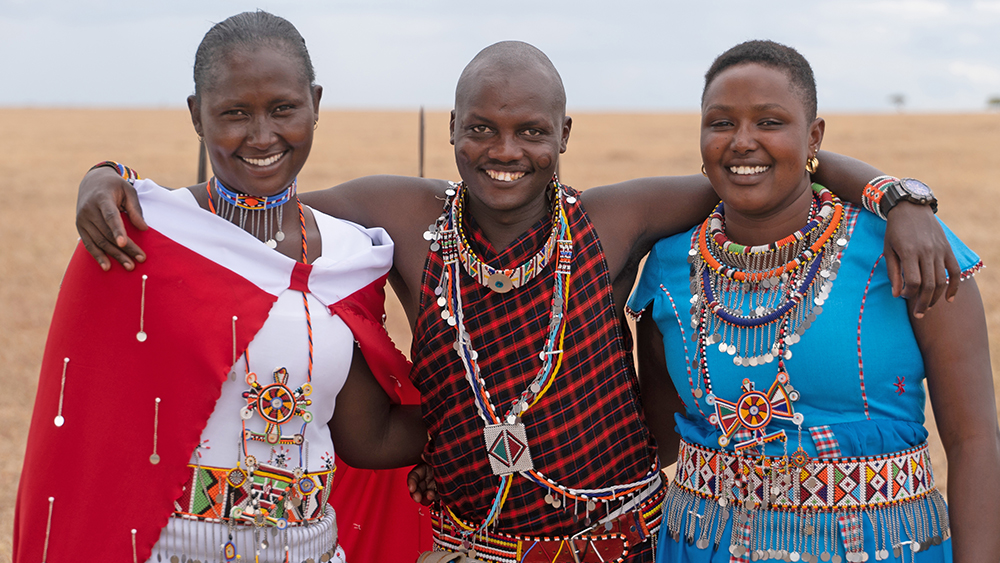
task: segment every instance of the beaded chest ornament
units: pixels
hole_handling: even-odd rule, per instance
[[[314,417],[306,408],[311,404],[313,360],[313,338],[311,317],[307,294],[303,292],[302,297],[308,335],[308,358],[306,382],[293,390],[289,384],[289,373],[285,367],[276,368],[272,373],[273,382],[261,382],[255,372],[249,371],[249,350],[244,351],[246,375],[245,380],[250,389],[241,393],[247,404],[239,411],[242,420],[241,451],[246,470],[238,465],[229,472],[227,479],[233,487],[242,488],[247,493],[241,503],[233,503],[229,516],[230,541],[223,545],[223,556],[228,562],[238,558],[233,538],[236,520],[254,524],[256,534],[267,524],[280,531],[289,527],[288,511],[295,511],[318,485],[307,473],[308,453],[305,430]],[[262,199],[231,192],[214,178],[207,185],[210,211],[231,221],[237,208],[242,210],[238,225],[244,228],[249,212],[277,210],[277,232],[267,242],[269,247],[276,248],[276,240],[284,240],[284,234],[280,231],[282,206],[295,196],[296,181],[280,194]],[[248,442],[260,442],[272,445],[291,445],[299,447],[299,467],[286,471],[259,461],[247,449]],[[298,210],[302,244],[301,249],[302,263],[308,263],[308,243],[302,203],[295,197]],[[284,435],[282,427],[296,416],[303,422],[298,432],[289,436]],[[256,432],[247,428],[247,422],[260,415],[264,422],[264,432]],[[262,220],[251,215],[252,230],[263,224],[265,235],[272,224],[266,215]],[[216,187],[218,199],[230,206],[221,213],[213,200],[212,186]],[[266,539],[254,543],[266,549]],[[280,491],[276,484],[284,484]]]
[[[791,384],[784,362],[792,356],[790,348],[814,322],[830,292],[840,266],[839,254],[848,243],[843,206],[830,191],[813,183],[814,201],[809,220],[803,228],[779,241],[767,245],[744,246],[729,240],[724,233],[724,207],[722,202],[696,232],[689,255],[691,266],[691,325],[698,343],[697,367],[701,375],[694,391],[696,399],[703,395],[699,384],[704,382],[707,404],[715,409],[708,420],[722,432],[718,443],[725,448],[738,430],[750,431],[752,438],[736,444],[737,452],[775,440],[785,441],[784,431],[768,432],[767,427],[775,419],[789,420],[801,429],[803,415],[794,412],[793,402],[798,400],[798,393]],[[756,390],[752,381],[744,380],[740,397],[735,401],[724,400],[714,395],[705,353],[707,346],[717,345],[720,352],[732,356],[736,366],[756,366],[778,361],[778,374],[766,392]]]
[[[493,472],[500,478],[497,493],[487,515],[478,527],[464,522],[448,509],[451,519],[462,529],[461,534],[467,538],[485,531],[496,520],[510,490],[513,474],[517,473],[547,490],[544,501],[556,509],[572,498],[576,515],[577,504],[582,503],[588,516],[581,519],[590,524],[589,512],[596,510],[596,503],[636,494],[658,478],[660,470],[656,466],[641,481],[600,489],[576,489],[562,486],[534,468],[522,418],[551,387],[562,364],[573,251],[573,240],[564,204],[575,204],[578,198],[567,194],[554,176],[552,182],[553,229],[543,248],[523,265],[508,269],[494,269],[477,256],[466,240],[463,230],[463,206],[466,186],[452,183],[446,193],[451,199],[438,221],[423,236],[431,242],[430,251],[440,252],[444,266],[440,282],[435,291],[443,320],[456,329],[455,350],[461,359],[477,410],[484,423],[484,444]],[[505,293],[530,281],[548,264],[555,248],[557,252],[549,323],[542,349],[538,355],[542,365],[528,386],[508,404],[507,409],[501,416],[492,403],[478,364],[478,356],[464,323],[459,265],[480,284],[498,293]]]

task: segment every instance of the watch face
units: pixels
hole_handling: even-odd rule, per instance
[[[933,197],[932,191],[927,185],[920,181],[912,178],[905,178],[901,180],[901,187],[907,192],[913,196],[920,198],[928,198]]]

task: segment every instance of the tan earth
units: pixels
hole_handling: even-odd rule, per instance
[[[8,483],[0,492],[0,561],[10,560],[13,507],[42,352],[62,273],[77,240],[73,221],[78,180],[91,164],[114,157],[162,184],[176,187],[195,183],[198,142],[185,111],[0,109],[0,191],[7,202],[0,210],[0,380],[0,482]],[[828,115],[824,148],[858,157],[892,174],[918,177],[932,186],[941,200],[940,215],[989,265],[976,277],[986,305],[994,372],[1000,359],[1000,246],[989,242],[995,234],[981,232],[999,210],[996,172],[1000,167],[1000,114],[962,115]],[[570,148],[562,161],[561,180],[582,189],[640,176],[699,173],[697,115],[576,114]],[[303,189],[323,188],[363,175],[382,173],[413,175],[417,174],[417,113],[323,111],[311,159],[299,179]],[[426,176],[457,179],[447,132],[447,113],[427,115]],[[389,311],[389,327],[401,349],[407,349],[410,341],[405,320],[397,305]],[[945,461],[939,445],[934,460],[939,482],[944,481]],[[92,517],[94,507],[80,507],[81,518]],[[81,469],[66,459],[67,475]]]

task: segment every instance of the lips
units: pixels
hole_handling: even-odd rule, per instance
[[[260,167],[267,167],[279,161],[288,152],[286,151],[263,158],[240,157],[241,160],[253,166]]]
[[[486,174],[496,181],[509,182],[515,181],[525,176],[527,174],[522,171],[516,171],[512,172],[508,171],[502,171],[487,169],[485,169]]]

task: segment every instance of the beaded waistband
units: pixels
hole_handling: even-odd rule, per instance
[[[189,477],[184,486],[182,496],[175,501],[174,517],[203,520],[213,522],[231,522],[237,525],[273,526],[280,529],[322,518],[330,492],[329,485],[332,481],[335,470],[307,473],[264,465],[255,466],[252,470],[189,465]]]
[[[839,563],[843,554],[848,562],[864,562],[872,552],[876,561],[888,560],[890,548],[897,559],[907,546],[913,553],[941,543],[950,536],[947,508],[934,483],[927,444],[894,453],[870,457],[804,458],[791,463],[784,458],[736,455],[729,452],[681,442],[676,476],[668,491],[663,510],[669,536],[678,543],[682,538],[699,549],[720,549],[728,520],[733,519],[728,545],[732,563],[773,559],[814,563],[821,560]],[[874,544],[865,545],[865,530],[869,523]]]
[[[467,538],[461,531],[473,529],[472,525],[456,518],[447,511],[431,510],[433,544],[435,550],[469,553],[470,557],[489,563],[564,563],[619,562],[624,560],[633,548],[657,534],[662,520],[662,511],[666,490],[662,479],[657,479],[632,500],[576,534],[561,536],[540,536],[516,535],[495,532]],[[589,522],[589,518],[581,517],[581,521]]]
[[[786,509],[847,510],[907,501],[922,497],[935,489],[927,443],[914,448],[879,456],[844,458],[810,458],[801,465],[785,462],[783,458],[734,455],[722,450],[700,447],[681,440],[675,483],[679,487],[700,496],[717,500],[742,502],[747,508],[763,506],[778,510]]]

